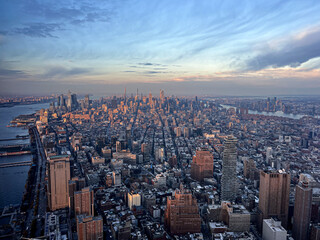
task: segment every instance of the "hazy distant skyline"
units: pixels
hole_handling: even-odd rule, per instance
[[[309,95],[320,94],[320,1],[234,1],[191,0],[183,1],[157,1],[149,0],[131,1],[127,0],[95,1],[66,0],[62,1],[36,0],[0,0],[0,95],[39,94],[64,93],[69,89],[77,93],[104,94],[121,93],[125,87],[130,94],[138,88],[145,93],[150,92],[158,94],[160,88],[165,90],[167,94],[190,95]]]

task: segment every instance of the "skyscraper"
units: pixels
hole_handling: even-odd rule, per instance
[[[85,95],[84,105],[86,109],[87,107],[87,110],[90,106],[90,101],[88,93],[87,95]]]
[[[67,107],[70,112],[72,105],[72,99],[70,89],[68,92]]]
[[[176,190],[174,200],[170,197],[167,198],[167,207],[165,213],[165,223],[167,227],[171,234],[177,234],[196,233],[201,232],[201,221],[198,209],[197,201],[188,190]]]
[[[282,171],[277,172],[277,171],[266,172],[260,171],[260,179],[259,202],[259,208],[262,214],[262,219],[270,218],[273,217],[277,217],[281,222],[283,227],[287,228],[288,218],[289,201],[290,181],[290,174],[286,173]],[[262,220],[259,225],[262,226]]]
[[[67,207],[69,206],[69,200],[68,183],[70,179],[70,164],[69,159],[70,159],[69,155],[58,155],[56,156],[52,156],[48,157],[48,168],[49,172],[48,191],[48,204],[51,211]]]
[[[74,197],[75,205],[74,203],[75,211],[76,215],[84,214],[88,216],[93,216],[94,214],[94,192],[92,188],[90,187],[86,187],[81,190],[74,193]]]
[[[164,90],[161,90],[160,88],[160,98],[161,104],[164,103]]]
[[[307,182],[301,182],[296,186],[295,199],[294,209],[293,224],[293,236],[295,240],[306,240],[310,238],[308,238],[309,232],[309,226],[311,217],[312,201],[312,188],[309,187]]]
[[[221,199],[227,201],[234,201],[236,197],[237,191],[237,177],[236,173],[237,155],[237,150],[236,143],[237,145],[237,140],[236,138],[232,136],[228,136],[225,141],[224,144],[223,160],[222,167],[221,191]]]
[[[212,178],[213,176],[213,170],[214,164],[213,155],[209,152],[211,151],[196,151],[196,155],[194,156],[193,157],[193,161],[191,165],[191,177],[196,180],[201,181],[205,178]]]

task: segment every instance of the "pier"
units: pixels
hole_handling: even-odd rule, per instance
[[[2,163],[0,164],[0,168],[14,167],[19,166],[23,166],[32,165],[32,161],[22,161],[20,162],[16,162],[6,163]]]
[[[10,156],[14,156],[21,155],[31,154],[31,151],[19,151],[17,152],[8,152],[0,153],[0,157]]]
[[[29,139],[29,135],[22,135],[24,136],[17,135],[16,138],[2,139],[0,139],[0,141],[7,141],[22,140]]]

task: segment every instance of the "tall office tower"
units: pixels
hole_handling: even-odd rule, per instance
[[[126,106],[126,99],[127,101],[126,94],[126,89],[125,87],[124,96],[124,103]]]
[[[270,159],[272,156],[272,151],[273,153],[272,147],[267,147],[266,152],[266,163],[270,164]]]
[[[117,100],[116,96],[113,96],[112,100],[111,101],[111,108],[116,109],[117,107]]]
[[[161,105],[164,101],[164,90],[161,90],[160,88],[160,99]]]
[[[68,110],[71,110],[72,104],[72,99],[70,89],[68,92],[67,106]]]
[[[87,110],[90,106],[90,101],[88,93],[86,96],[85,94],[84,105]]]
[[[234,136],[229,136],[225,139],[224,146],[223,158],[222,169],[221,190],[221,199],[227,201],[234,201],[236,197],[237,191],[237,177],[236,173],[237,155],[237,150],[236,143],[237,145],[237,140]]]
[[[293,223],[293,238],[296,240],[305,240],[309,239],[309,226],[311,218],[312,200],[312,188],[309,187],[307,182],[301,182],[296,186],[294,210]]]
[[[60,101],[59,100],[60,104],[59,107],[64,107],[65,105],[65,100],[63,95],[62,93],[59,97]]]
[[[152,95],[150,91],[149,95],[149,99],[148,102],[151,107],[153,104]]]
[[[290,181],[290,174],[284,172],[280,170],[278,173],[277,171],[265,172],[261,171],[260,173],[259,208],[262,214],[262,219],[264,219],[273,217],[277,217],[281,222],[283,227],[287,228],[288,218],[289,201]],[[260,228],[262,224],[262,220],[260,222]]]
[[[131,211],[133,207],[134,206],[138,207],[141,206],[141,197],[139,193],[128,193],[128,206],[130,209]]]
[[[191,177],[196,180],[201,181],[203,181],[204,178],[212,178],[213,176],[213,170],[214,164],[213,155],[209,152],[211,151],[196,151],[196,155],[194,156],[193,157],[193,161],[191,165]]]
[[[174,199],[171,197],[167,197],[167,207],[165,213],[165,224],[171,234],[179,234],[196,233],[201,232],[201,221],[198,209],[197,201],[192,195],[189,191],[183,189],[181,190],[176,190]]]
[[[69,206],[69,200],[68,183],[70,179],[70,159],[69,155],[58,155],[56,156],[52,156],[48,157],[48,168],[49,172],[48,191],[48,204],[51,211],[67,207]]]
[[[85,187],[85,180],[86,179],[82,178],[75,177],[70,180],[69,181],[68,185],[69,195],[69,205],[70,213],[73,214],[74,208],[74,194],[76,191],[80,191],[81,189]]]
[[[78,215],[77,218],[77,229],[78,239],[81,240],[102,240],[103,238],[103,221],[101,216],[93,217],[92,216]]]
[[[59,95],[57,98],[57,107],[60,107],[61,103],[61,99]]]
[[[94,192],[92,188],[90,187],[86,187],[81,190],[74,193],[74,200],[75,214],[78,215],[84,214],[88,216],[94,216]]]
[[[72,110],[77,109],[78,105],[77,97],[76,94],[71,94],[71,108]]]

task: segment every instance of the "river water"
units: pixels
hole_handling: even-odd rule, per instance
[[[20,204],[22,199],[23,194],[28,173],[30,166],[16,166],[18,167],[0,168],[0,209],[7,205],[12,204]],[[22,105],[18,105],[8,108],[0,108],[0,139],[12,139],[16,137],[16,135],[28,135],[28,130],[26,129],[14,127],[6,127],[10,122],[14,118],[22,114],[31,114],[43,108],[48,108],[50,103],[40,103],[42,104]],[[30,161],[33,157],[29,154],[30,155],[10,156],[4,157],[0,157],[0,163],[16,162],[25,161]],[[0,145],[29,144],[29,138],[24,140],[0,141]]]
[[[267,112],[263,111],[261,112],[252,110],[248,110],[248,113],[251,114],[256,114],[260,115],[271,116],[284,117],[294,119],[299,119],[305,116],[307,115],[295,114],[287,114],[281,111],[273,112]],[[232,108],[237,108],[233,106],[220,104],[222,107],[227,109]]]

